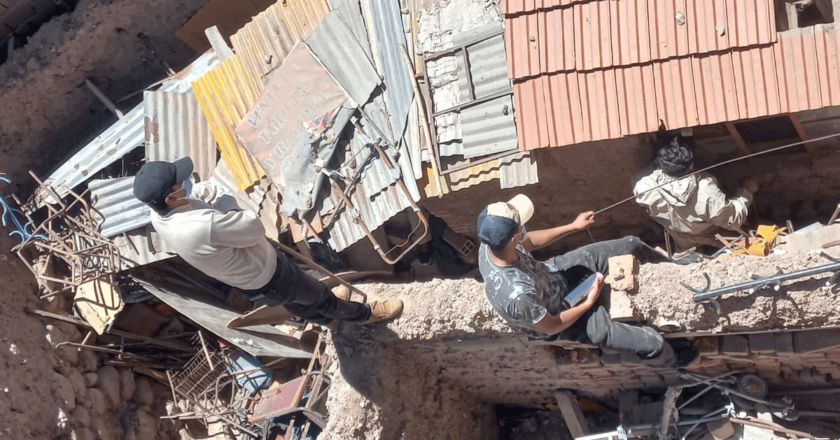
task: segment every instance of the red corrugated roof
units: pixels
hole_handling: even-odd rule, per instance
[[[771,0],[597,0],[587,2],[567,0],[503,0],[502,4],[506,9],[506,32],[510,77],[516,79],[571,70],[590,70],[641,63],[700,54],[740,47],[769,44],[776,41],[775,15]]]
[[[773,0],[596,0],[585,2],[570,0],[502,1],[506,14],[506,38],[510,77],[514,79],[514,91],[521,150],[565,145],[655,131],[661,119],[669,129],[731,121],[840,105],[840,30],[831,25],[822,25],[776,34]]]

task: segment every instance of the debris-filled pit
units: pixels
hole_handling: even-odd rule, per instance
[[[4,231],[18,235],[0,238],[0,367],[0,440],[34,438],[63,440],[315,438],[337,440],[404,439],[568,439],[602,431],[654,437],[659,429],[693,440],[771,438],[771,432],[835,438],[840,377],[840,300],[832,283],[836,269],[775,284],[774,277],[835,263],[840,225],[808,226],[831,217],[840,183],[835,139],[799,146],[712,170],[728,194],[752,176],[760,186],[744,229],[770,223],[799,229],[780,238],[769,256],[711,260],[687,266],[641,265],[637,293],[602,295],[603,305],[622,304],[621,319],[653,326],[677,346],[694,346],[700,356],[684,370],[651,368],[634,355],[567,341],[534,341],[515,334],[488,303],[476,266],[476,216],[486,204],[524,192],[537,206],[528,230],[563,225],[578,212],[608,207],[630,195],[633,175],[652,161],[657,122],[672,130],[688,127],[666,115],[642,132],[587,136],[561,148],[516,151],[532,140],[524,124],[545,118],[528,115],[522,87],[535,79],[510,76],[523,54],[509,18],[558,11],[502,12],[497,1],[473,0],[251,2],[226,15],[224,1],[81,0],[74,12],[50,20],[1,66],[0,162],[11,181],[0,186]],[[399,319],[383,324],[315,324],[291,317],[284,308],[260,306],[240,291],[188,265],[150,224],[150,209],[134,197],[132,180],[143,162],[175,159],[192,157],[197,181],[210,183],[241,209],[260,218],[266,239],[332,288],[340,276],[375,299],[400,298],[406,305]],[[838,107],[808,109],[775,117],[694,127],[696,168],[837,131]],[[631,200],[599,214],[589,233],[569,236],[542,251],[546,256],[596,240],[634,235],[659,245],[663,229]],[[538,73],[548,81],[574,76],[591,101],[606,73],[690,60],[681,57],[572,73]],[[708,272],[711,290],[747,282],[763,284],[699,303],[692,298],[703,286]],[[566,12],[607,2],[562,2]],[[320,74],[316,88],[295,67]],[[251,8],[269,8],[253,18]]]
[[[327,429],[329,439],[396,438],[493,438],[498,432],[492,406],[502,404],[533,408],[557,407],[556,390],[569,389],[601,406],[617,409],[622,393],[632,390],[659,390],[686,382],[673,369],[652,369],[625,353],[602,353],[592,347],[562,341],[550,346],[516,337],[487,303],[481,282],[469,279],[397,285],[369,284],[360,287],[375,297],[399,297],[407,305],[400,320],[373,328],[344,324],[333,336],[329,352],[335,361],[333,391],[327,406],[333,416]],[[824,330],[776,333],[785,327],[818,328],[837,321],[837,307],[802,308],[799,315],[756,320],[757,311],[742,315],[726,304],[736,298],[721,299],[722,313],[728,318],[727,325],[703,330],[698,321],[693,342],[702,355],[688,370],[712,376],[735,371],[758,374],[772,389],[837,385],[840,374],[840,331]],[[764,260],[744,256],[739,263],[747,272],[768,264],[781,264],[791,270],[814,265],[807,255],[782,255]],[[638,305],[654,303],[648,290],[657,272],[666,269],[672,272],[671,278],[660,276],[659,288],[666,289],[675,276],[674,265],[653,266],[643,265]],[[687,290],[670,287],[675,295],[664,298],[673,308],[690,310],[693,303]],[[743,277],[740,271],[728,275],[719,262],[712,262],[705,269],[734,283]],[[795,283],[789,289],[762,291],[757,294],[783,299],[805,289]],[[726,333],[729,328],[740,330],[752,325],[752,335],[705,336],[718,329]],[[604,432],[615,429],[606,424],[597,426]],[[822,286],[826,280],[808,280]],[[823,295],[818,287],[812,294]]]

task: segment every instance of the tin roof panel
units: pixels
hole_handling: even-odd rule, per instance
[[[146,91],[144,95],[145,121],[145,147],[147,161],[172,161],[185,157],[190,157],[194,165],[194,169],[203,180],[209,177],[216,165],[217,159],[216,143],[209,125],[193,93],[171,93]]]

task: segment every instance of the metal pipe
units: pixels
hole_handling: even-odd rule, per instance
[[[700,290],[694,288],[680,281],[681,285],[694,293],[693,298],[694,302],[700,302],[709,300],[729,293],[733,293],[745,290],[756,290],[771,285],[794,279],[817,275],[828,272],[836,272],[840,271],[840,262],[837,262],[825,265],[789,273],[776,275],[733,285],[721,287],[717,289],[709,290],[708,285],[710,281],[708,275],[704,273],[707,283],[707,288]]]
[[[432,140],[432,136],[429,119],[427,116],[427,110],[425,107],[424,97],[421,93],[416,77],[412,74],[411,83],[416,96],[418,112],[421,120],[420,122],[424,129],[424,133],[429,144],[429,151],[430,161],[433,173],[433,178],[437,180],[438,184],[441,188],[438,192],[438,197],[442,199],[444,192],[449,192],[449,188],[444,176],[442,175],[437,162],[432,151],[434,147]],[[400,45],[401,52],[404,58],[406,65],[410,72],[414,71],[413,66],[409,57],[407,50],[404,45]],[[422,169],[422,155],[415,160],[420,161]]]

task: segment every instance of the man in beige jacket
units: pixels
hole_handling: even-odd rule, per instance
[[[715,234],[739,229],[747,219],[748,209],[758,188],[758,184],[752,179],[747,179],[733,197],[729,198],[721,190],[716,179],[711,174],[704,172],[684,177],[693,172],[694,155],[691,148],[682,136],[669,137],[666,144],[659,150],[651,172],[638,180],[633,187],[637,203],[646,208],[650,216],[667,230],[673,239],[678,250],[686,250],[690,248],[704,245],[720,247],[721,243],[715,239]]]

